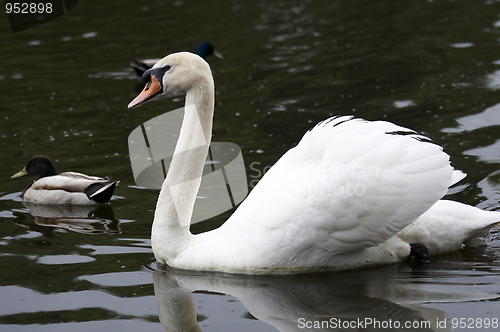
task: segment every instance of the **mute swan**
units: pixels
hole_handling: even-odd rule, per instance
[[[91,205],[107,203],[111,198],[115,188],[119,181],[112,181],[106,178],[96,177],[74,172],[65,172],[58,175],[54,165],[49,157],[42,155],[38,155],[31,158],[22,170],[11,177],[12,178],[23,176],[28,174],[36,176],[37,180],[29,184],[23,191],[22,196],[24,201],[39,204],[56,204],[79,205]]]
[[[483,231],[500,220],[500,212],[487,212],[458,203],[438,202],[457,178],[449,162],[449,157],[438,145],[408,129],[383,121],[371,122],[346,116],[327,119],[307,132],[297,146],[291,149],[271,168],[228,220],[218,229],[196,235],[191,234],[189,229],[192,212],[211,138],[214,103],[214,85],[209,65],[200,57],[184,51],[163,58],[144,74],[143,79],[148,82],[143,91],[128,105],[129,109],[138,106],[170,89],[186,89],[185,113],[171,165],[158,197],[151,234],[152,248],[157,261],[179,269],[247,274],[287,274],[347,269],[398,262],[409,256],[412,247],[406,239],[416,238],[424,244],[428,241],[445,243],[459,237],[455,242],[462,242],[477,233],[455,228],[464,226]],[[458,223],[460,209],[470,210],[468,223]],[[458,249],[453,243],[449,247],[440,248],[440,252]],[[444,221],[438,226],[441,230],[435,233],[433,222]],[[417,221],[417,225],[405,232],[405,227]]]
[[[204,59],[212,55],[218,58],[222,59],[223,55],[215,50],[214,46],[208,42],[202,42],[196,47],[195,53]],[[130,65],[134,70],[139,77],[142,77],[145,71],[151,68],[154,64],[161,59],[144,59],[142,60],[136,60],[130,64]]]

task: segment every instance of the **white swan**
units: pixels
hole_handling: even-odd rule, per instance
[[[286,274],[346,269],[401,261],[410,254],[410,239],[415,238],[424,243],[428,240],[451,245],[438,249],[441,253],[457,249],[457,244],[500,221],[500,212],[487,212],[458,203],[439,202],[455,179],[447,154],[436,144],[408,129],[383,121],[370,122],[350,117],[334,117],[322,122],[306,133],[298,145],[287,152],[266,174],[230,218],[218,229],[196,235],[191,234],[189,228],[195,198],[200,184],[203,167],[211,137],[214,102],[214,85],[209,65],[197,55],[183,52],[169,55],[158,62],[143,76],[149,80],[145,88],[127,107],[135,107],[170,89],[183,89],[187,90],[183,123],[169,171],[160,191],[152,228],[152,249],[157,260],[175,268],[191,270],[251,274]],[[461,209],[471,211],[466,227],[475,229],[471,231],[462,230],[460,214]],[[434,220],[440,221],[439,230],[435,235]],[[422,216],[411,229],[404,229]],[[448,218],[450,213],[459,214],[454,218]]]

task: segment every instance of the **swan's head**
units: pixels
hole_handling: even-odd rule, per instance
[[[129,109],[140,105],[156,97],[169,90],[184,90],[188,91],[198,84],[206,81],[211,78],[211,71],[207,62],[199,56],[195,54],[187,52],[180,52],[171,54],[158,61],[154,66],[143,74],[142,78],[147,84],[143,90],[128,106]]]

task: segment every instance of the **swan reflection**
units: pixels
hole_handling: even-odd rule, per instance
[[[450,331],[451,327],[444,312],[421,305],[427,303],[472,301],[490,299],[498,296],[490,294],[471,292],[458,292],[451,286],[444,285],[438,291],[431,287],[426,287],[419,276],[409,276],[405,274],[402,278],[391,279],[387,276],[396,275],[393,270],[402,267],[392,266],[380,269],[332,274],[322,274],[288,277],[267,277],[237,276],[222,274],[190,274],[169,269],[154,272],[154,287],[159,306],[160,320],[166,331],[202,331],[196,320],[196,311],[191,293],[197,291],[206,291],[226,294],[236,297],[254,317],[275,327],[280,331],[323,330],[334,331],[349,328],[373,331],[383,329],[387,330],[424,331]],[[410,324],[410,329],[404,324]]]
[[[24,202],[24,204],[34,218],[35,225],[41,227],[32,227],[24,224],[21,226],[32,228],[43,233],[51,230],[46,228],[60,228],[69,230],[74,232],[86,234],[121,233],[119,220],[115,216],[111,205],[88,206],[54,205],[42,205]]]

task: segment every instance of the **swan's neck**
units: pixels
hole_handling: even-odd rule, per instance
[[[192,88],[187,91],[184,116],[179,136],[166,179],[163,182],[157,203],[152,230],[152,246],[158,261],[165,263],[176,258],[190,242],[193,237],[189,230],[194,204],[199,187],[207,154],[211,139],[213,111],[214,107],[214,84],[211,76],[199,81]]]

